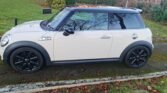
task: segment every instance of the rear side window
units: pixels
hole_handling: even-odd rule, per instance
[[[127,14],[123,14],[117,13],[119,14],[113,13],[115,14],[109,14],[109,29],[138,29],[146,27],[145,26],[143,22],[141,16],[140,18],[140,14],[129,14],[125,13]]]

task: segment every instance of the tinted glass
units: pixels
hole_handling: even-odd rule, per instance
[[[107,30],[108,28],[108,13],[98,13],[94,12],[96,13],[90,12],[75,12],[67,21],[65,25],[63,26],[63,30],[68,29],[72,29],[77,31],[86,30]]]
[[[109,29],[121,29],[121,26],[119,18],[115,15],[114,14],[110,14],[109,17]]]
[[[109,29],[133,29],[144,28],[145,27],[143,22],[139,14],[109,14]]]
[[[141,19],[140,18],[138,14],[127,14],[124,16],[124,20],[126,28],[129,29],[143,28],[144,28],[144,26]]]

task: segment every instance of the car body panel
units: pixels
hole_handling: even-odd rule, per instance
[[[57,32],[55,35],[54,43],[55,47],[54,50],[55,56],[55,60],[71,60],[86,59],[90,59],[105,58],[109,58],[109,53],[111,46],[112,41],[111,32],[107,31],[76,31],[75,34],[68,36],[63,36],[63,33],[61,32]]]
[[[110,57],[119,57],[121,54],[125,49],[127,47],[131,44],[132,44],[139,41],[145,41],[151,44],[152,44],[152,35],[151,31],[147,28],[143,28],[145,29],[133,29],[117,30],[113,31],[115,30],[110,31],[112,32],[113,40],[112,44],[112,48],[110,52]],[[135,35],[138,37],[135,39],[133,39],[134,34]]]

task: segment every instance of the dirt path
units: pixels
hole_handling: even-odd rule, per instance
[[[140,69],[134,69],[126,67],[124,64],[118,63],[92,63],[86,64],[60,65],[47,67],[40,71],[32,74],[19,74],[15,72],[9,67],[5,65],[0,65],[0,86],[2,86],[10,84],[15,84],[26,83],[35,82],[50,81],[55,80],[53,81],[62,80],[73,80],[78,79],[93,78],[110,77],[128,75],[135,75],[148,73],[153,72],[162,71],[166,71],[167,69],[167,43],[159,43],[155,44],[155,49],[152,57],[146,66]]]

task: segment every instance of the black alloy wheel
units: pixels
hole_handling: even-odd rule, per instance
[[[13,51],[10,57],[10,63],[13,69],[19,72],[24,73],[31,73],[36,71],[42,68],[44,64],[44,61],[42,56],[40,52],[32,48],[26,47],[21,47],[23,48],[19,48]]]
[[[143,67],[146,63],[147,63],[148,59],[150,56],[151,55],[149,49],[146,47],[142,46],[139,46],[132,48],[127,54],[125,58],[125,62],[128,67],[137,68]]]

